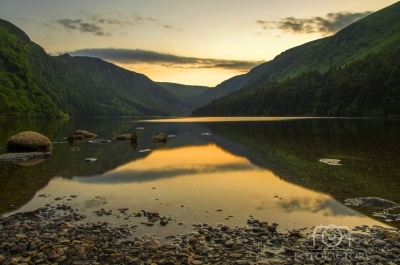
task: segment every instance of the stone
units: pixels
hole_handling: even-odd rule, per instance
[[[294,229],[287,232],[276,232],[277,223],[269,226],[267,222],[255,219],[250,219],[256,222],[242,226],[225,226],[221,224],[214,226],[204,224],[185,234],[168,235],[169,242],[160,243],[155,236],[147,234],[133,237],[139,225],[117,225],[106,222],[92,222],[77,223],[70,217],[75,215],[78,210],[68,205],[61,205],[44,207],[32,212],[22,212],[13,214],[5,218],[0,216],[0,264],[134,264],[260,264],[299,264],[310,260],[294,260],[295,254],[305,252],[312,242],[304,238],[298,240],[293,234]],[[370,227],[365,234],[353,233],[352,238],[354,245],[353,251],[359,253],[368,253],[369,261],[360,260],[359,264],[400,264],[398,257],[400,251],[397,246],[398,239],[400,234],[398,230],[379,227]],[[172,220],[171,217],[161,216],[159,212],[142,211],[147,220],[148,224],[154,224],[161,219]],[[333,260],[328,257],[322,261],[318,261],[314,264],[331,264]],[[118,208],[120,214],[125,214],[128,208]],[[394,246],[387,252],[383,246]],[[102,208],[99,212],[107,213],[112,210],[106,210]],[[65,211],[62,216],[58,211]],[[46,197],[46,193],[38,196]],[[269,227],[276,228],[269,231]],[[365,246],[364,241],[370,243]],[[155,228],[148,227],[149,231]]]
[[[356,206],[362,206],[378,208],[396,208],[400,207],[395,202],[388,200],[376,197],[361,197],[359,198],[346,199],[345,201],[345,205]]]
[[[136,132],[132,132],[131,135],[131,141],[137,141],[138,138]]]
[[[12,136],[8,139],[7,146],[7,151],[12,152],[41,151],[49,151],[52,149],[52,145],[49,139],[45,136],[39,133],[31,131],[24,131]]]
[[[330,159],[326,158],[324,159],[320,159],[319,162],[325,163],[329,165],[337,166],[341,165],[340,162],[342,160],[336,159]]]
[[[243,255],[240,253],[231,253],[230,252],[229,257],[234,258],[239,258]]]
[[[68,137],[67,136],[68,140],[83,140],[95,138],[97,135],[94,134],[84,130],[76,130],[71,132],[70,133]]]
[[[235,243],[231,240],[227,240],[225,243],[225,246],[228,247],[232,247],[234,244]]]
[[[48,254],[48,259],[53,260],[61,256],[54,251],[52,251],[52,252]]]
[[[156,133],[151,137],[151,141],[154,142],[164,142],[164,144],[167,140],[167,139],[164,133]]]
[[[386,242],[383,240],[378,239],[374,241],[374,245],[376,246],[380,246],[381,247],[386,245]]]
[[[83,160],[85,161],[83,162],[93,162],[97,160],[98,159],[92,158],[87,158]]]
[[[119,135],[115,137],[114,138],[114,139],[120,141],[124,141],[131,140],[131,134],[121,134],[123,135]]]
[[[25,152],[21,153],[9,153],[1,154],[0,157],[0,161],[11,162],[13,162],[19,165],[24,166],[32,166],[37,164],[38,163],[42,162],[51,157],[51,153],[49,152]]]
[[[112,142],[109,140],[97,139],[95,140],[91,140],[87,141],[90,143],[101,144],[107,144]]]
[[[55,263],[61,263],[67,260],[68,259],[67,256],[63,255],[54,260]]]
[[[24,234],[16,234],[15,237],[19,239],[25,239],[28,237]]]

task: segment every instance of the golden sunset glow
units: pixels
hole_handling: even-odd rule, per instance
[[[137,171],[158,171],[184,169],[195,169],[200,170],[205,169],[208,167],[213,167],[225,165],[248,165],[249,161],[242,157],[235,156],[225,152],[214,144],[204,146],[196,146],[179,148],[172,150],[158,150],[153,152],[143,160],[136,160],[117,168],[109,173],[112,174],[120,172]]]

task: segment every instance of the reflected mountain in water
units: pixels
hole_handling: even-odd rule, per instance
[[[129,162],[103,174],[97,176],[85,177],[77,177],[73,179],[81,182],[96,183],[124,183],[133,182],[152,181],[163,178],[177,177],[183,175],[192,175],[208,173],[217,173],[252,170],[253,167],[246,158],[231,155],[230,156],[215,144],[210,144],[206,145],[190,146],[154,151],[150,153],[146,158]]]
[[[381,224],[345,206],[328,195],[310,190],[283,180],[270,171],[259,167],[250,162],[247,158],[234,155],[222,149],[215,144],[203,144],[205,145],[188,146],[152,151],[148,156],[129,162],[103,174],[85,177],[81,176],[70,179],[56,178],[38,193],[48,195],[43,197],[36,197],[18,211],[24,211],[37,208],[44,203],[54,203],[55,196],[62,197],[56,203],[67,203],[80,210],[81,214],[87,215],[87,221],[96,221],[99,217],[93,213],[101,208],[115,212],[121,208],[128,207],[132,213],[144,209],[159,212],[177,217],[179,221],[186,223],[199,222],[234,224],[244,224],[250,215],[260,219],[279,223],[282,229],[315,225],[334,221],[348,225],[372,224]],[[119,224],[126,222],[113,216],[100,219]],[[72,200],[70,194],[74,195]]]

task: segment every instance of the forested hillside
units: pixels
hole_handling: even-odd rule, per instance
[[[194,116],[259,116],[263,115],[268,116],[338,116],[357,117],[361,116],[376,117],[399,117],[400,113],[400,47],[395,50],[371,54],[362,59],[357,59],[342,67],[333,67],[322,73],[316,70],[304,72],[300,75],[279,82],[275,81],[265,85],[260,85],[257,89],[241,90],[214,101],[208,105],[193,111]]]
[[[292,48],[280,54],[270,61],[262,64],[254,68],[246,74],[237,76],[225,81],[213,89],[205,92],[199,95],[198,99],[201,103],[200,105],[195,102],[194,105],[197,108],[232,92],[240,89],[251,90],[271,82],[282,82],[288,77],[292,78],[304,73],[312,71],[316,71],[322,74],[333,69],[337,69],[353,61],[362,59],[369,55],[386,51],[391,51],[399,47],[400,39],[400,21],[398,17],[400,13],[400,1],[394,4],[376,12],[346,27],[338,32],[333,36],[320,39]],[[214,115],[223,115],[223,113],[208,111],[206,113]],[[204,113],[204,107],[202,110],[193,112],[197,115]],[[253,113],[254,107],[245,113]],[[264,111],[269,115],[272,111]],[[228,101],[234,101],[233,97]],[[245,101],[241,97],[240,101]],[[301,114],[305,111],[299,111]]]
[[[37,117],[96,116],[147,115],[186,115],[191,113],[178,98],[142,74],[129,71],[97,58],[81,57],[72,57],[65,55],[54,57],[47,54],[42,47],[32,42],[24,32],[9,22],[0,19],[0,117]]]
[[[66,116],[67,111],[62,111],[55,103],[51,97],[43,90],[37,75],[32,68],[30,58],[35,56],[36,48],[31,43],[29,37],[13,25],[3,20],[0,20],[0,116],[58,116],[56,117]],[[27,56],[29,49],[31,56]],[[11,30],[17,33],[13,34]]]

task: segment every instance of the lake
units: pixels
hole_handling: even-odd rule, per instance
[[[347,198],[378,197],[400,204],[400,125],[400,121],[372,119],[291,118],[190,118],[170,119],[98,118],[55,120],[1,120],[0,153],[6,153],[7,138],[19,132],[29,130],[38,132],[48,137],[53,143],[52,157],[47,160],[21,163],[0,162],[0,214],[7,216],[15,212],[33,210],[46,205],[68,204],[87,216],[84,222],[106,221],[117,224],[139,224],[138,235],[150,233],[162,237],[171,234],[189,232],[194,222],[243,226],[250,217],[278,224],[280,230],[305,228],[309,230],[316,226],[333,224],[352,228],[362,225],[376,225],[399,228],[399,221],[389,222],[377,214],[383,210],[369,207],[344,205]],[[64,139],[70,132],[79,128],[97,134],[97,139],[112,140],[107,144],[98,144],[87,142],[76,142],[72,145],[80,151],[70,151],[71,145]],[[142,210],[158,212],[173,219],[166,227],[141,225],[146,219],[132,215]],[[130,141],[115,141],[113,137],[134,131],[138,134],[137,145],[132,145]],[[165,145],[152,143],[150,139],[155,132],[162,132],[169,137]],[[97,216],[99,211],[113,213],[109,215]],[[87,158],[96,158],[95,162],[83,162]],[[322,159],[334,159],[332,164]],[[120,208],[130,208],[124,211]]]

